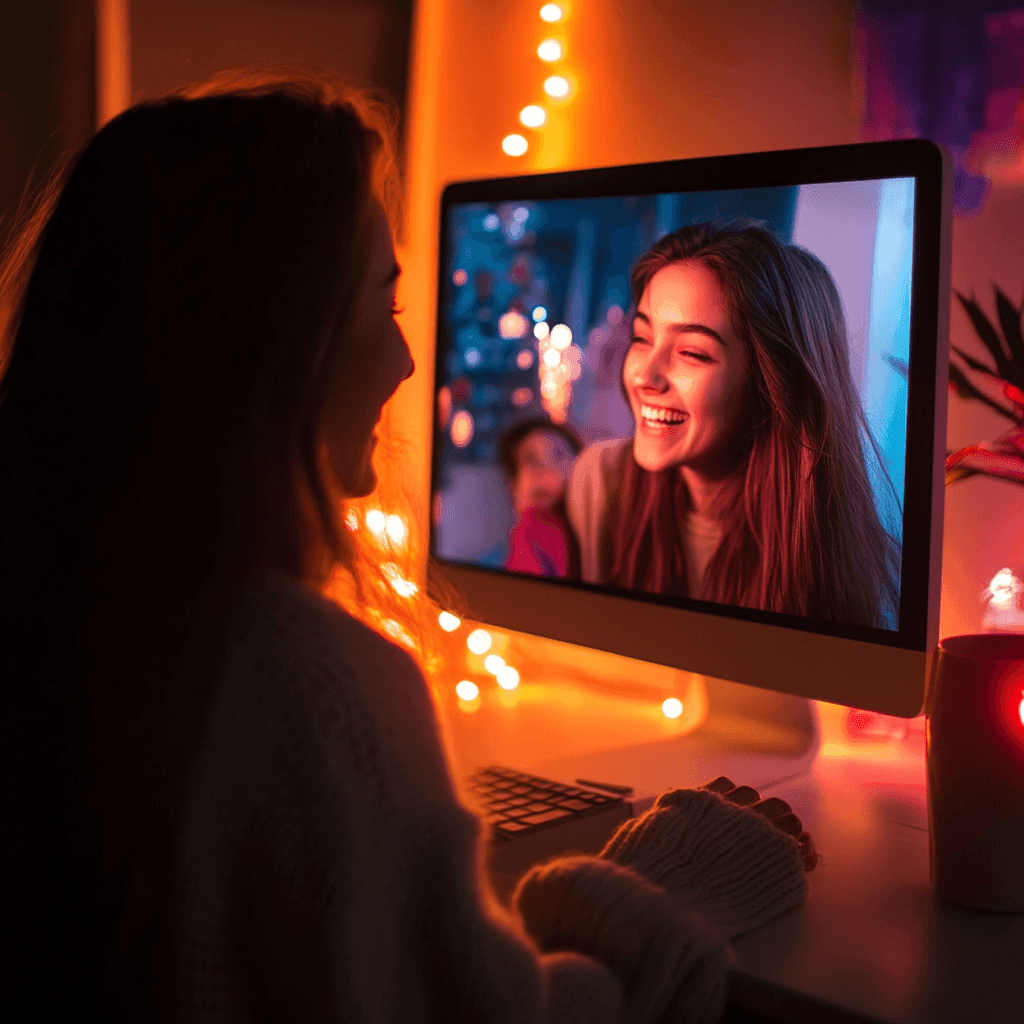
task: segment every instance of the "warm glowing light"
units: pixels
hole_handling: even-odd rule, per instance
[[[520,339],[529,332],[529,321],[517,309],[510,309],[499,318],[499,334],[504,339]]]
[[[661,708],[663,714],[668,718],[675,719],[680,717],[683,710],[683,706],[680,700],[674,697],[670,697],[663,702]]]
[[[622,307],[617,304],[613,304],[609,308],[606,315],[606,319],[611,325],[616,326],[622,322],[624,315],[624,311]]]
[[[491,653],[486,656],[484,660],[484,667],[486,671],[493,675],[497,675],[502,668],[506,665],[505,660],[499,655],[495,653]]]
[[[381,567],[384,574],[388,579],[392,587],[399,596],[410,598],[418,592],[418,588],[416,584],[404,578],[396,564],[388,562]]]
[[[523,349],[517,354],[516,361],[517,366],[522,370],[526,370],[530,369],[534,361],[534,354],[528,349]]]
[[[526,127],[535,129],[543,126],[546,122],[546,113],[542,107],[538,105],[529,105],[520,112],[520,121]]]
[[[547,311],[544,306],[538,305],[532,310],[532,319],[536,322],[540,322],[546,320],[547,316]]]
[[[437,399],[437,405],[438,419],[441,429],[446,429],[449,422],[452,410],[452,394],[451,389],[445,386],[439,389]]]
[[[387,619],[382,622],[382,627],[385,633],[393,639],[401,643],[407,647],[411,647],[415,646],[414,641],[398,622],[393,619]]]
[[[553,98],[564,98],[569,94],[570,88],[568,80],[561,76],[551,76],[544,81],[544,89],[547,94]]]
[[[467,283],[468,279],[468,273],[463,269],[457,269],[453,275],[453,280],[454,284],[461,287]]]
[[[519,157],[526,153],[528,146],[527,140],[523,136],[514,133],[506,136],[502,141],[502,149],[508,155],[514,157]]]
[[[534,335],[538,340],[546,338],[548,336],[550,329],[548,323],[542,320],[542,321],[536,324],[533,331]]]
[[[353,532],[357,531],[359,528],[359,522],[358,515],[354,509],[348,509],[345,515],[345,524],[348,529]]]
[[[561,356],[557,349],[552,347],[546,350],[543,357],[543,363],[547,366],[553,368],[558,366],[561,361]]]
[[[456,684],[455,690],[457,695],[461,700],[469,702],[475,700],[479,695],[479,689],[477,685],[471,681],[467,680],[462,680]]]
[[[452,632],[458,629],[461,624],[461,619],[457,616],[447,611],[441,611],[438,618],[438,622],[441,628],[447,632]]]
[[[379,509],[369,509],[365,516],[365,521],[367,528],[379,538],[384,536],[386,529],[386,518],[383,512]]]
[[[546,22],[551,23],[558,22],[562,17],[562,10],[557,4],[549,3],[543,6],[540,10],[540,18]]]
[[[490,649],[493,642],[491,634],[485,630],[481,629],[476,629],[469,634],[467,638],[467,647],[472,653],[480,655],[486,654]]]
[[[533,400],[534,395],[532,389],[525,387],[520,387],[513,392],[511,398],[513,405],[520,408],[530,404]]]
[[[556,324],[551,330],[550,334],[551,338],[551,343],[554,348],[561,351],[569,348],[572,342],[572,331],[566,324]]]
[[[520,679],[520,673],[513,667],[506,664],[496,673],[496,678],[499,686],[506,690],[513,690],[519,685]]]
[[[406,522],[402,516],[395,514],[387,515],[385,528],[388,538],[396,545],[402,545],[405,541],[408,534],[408,530]]]
[[[537,53],[541,60],[548,62],[554,62],[560,60],[562,56],[562,49],[561,45],[557,40],[551,39],[545,39],[538,47]]]
[[[472,416],[467,410],[461,410],[452,417],[450,435],[453,442],[457,447],[464,448],[471,442],[474,431],[474,421]]]

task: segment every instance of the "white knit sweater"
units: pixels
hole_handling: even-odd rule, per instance
[[[447,771],[431,700],[423,678],[407,655],[318,595],[282,577],[251,594],[235,615],[222,674],[194,764],[175,854],[172,955],[181,1022],[244,1022],[266,1019],[317,1022],[588,1022],[718,1021],[724,1006],[725,947],[712,925],[630,869],[595,859],[566,861],[527,888],[526,902],[557,918],[557,932],[530,940],[521,922],[505,918],[487,891],[479,867],[480,822],[458,799]]]

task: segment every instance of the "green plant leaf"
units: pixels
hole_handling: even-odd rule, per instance
[[[975,301],[967,298],[957,291],[956,294],[969,318],[975,331],[994,359],[999,376],[1006,380],[1013,380],[1013,368],[1010,359],[996,330]]]
[[[1013,422],[1017,423],[1017,417],[1014,413],[988,397],[974,386],[959,367],[955,363],[949,362],[949,375],[950,381],[959,396],[965,399],[979,401]]]
[[[956,354],[972,369],[985,374],[999,380],[1003,380],[996,370],[960,349],[958,346],[952,345],[951,347]]]
[[[1016,308],[1002,291],[996,285],[995,290],[996,306],[1001,328],[1009,350],[1018,379],[1011,381],[1019,387],[1024,387],[1024,336],[1021,329],[1021,311]]]

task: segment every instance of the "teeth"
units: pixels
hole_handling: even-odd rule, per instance
[[[678,424],[683,422],[686,418],[686,414],[678,410],[646,405],[641,405],[641,414],[645,421],[669,424]]]

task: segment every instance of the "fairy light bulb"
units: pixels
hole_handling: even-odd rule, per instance
[[[683,706],[680,700],[674,697],[669,697],[662,703],[661,710],[665,717],[671,719],[676,719],[680,717],[683,710]]]
[[[543,5],[539,12],[542,20],[549,23],[554,23],[560,21],[563,15],[562,9],[556,4],[552,3]]]
[[[462,700],[468,702],[475,700],[479,695],[479,689],[477,685],[469,680],[462,680],[456,684],[455,690],[458,697]]]
[[[546,122],[547,117],[546,113],[542,107],[538,105],[528,105],[521,110],[520,115],[520,121],[526,127],[535,129],[543,126]]]
[[[461,619],[457,616],[447,611],[440,611],[438,618],[438,622],[442,630],[446,632],[453,632],[458,629],[461,624]]]
[[[502,149],[508,155],[514,157],[519,157],[526,153],[528,146],[527,140],[521,135],[513,133],[506,136],[502,142]]]
[[[469,634],[467,638],[467,648],[473,653],[479,655],[484,655],[491,649],[493,642],[491,634],[485,630],[481,629],[476,629]]]

